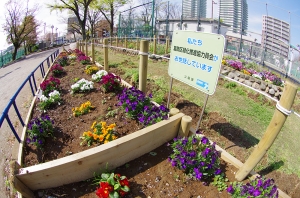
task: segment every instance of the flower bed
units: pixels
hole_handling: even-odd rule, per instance
[[[162,119],[154,121],[149,127],[135,119],[128,118],[127,112],[122,110],[121,106],[116,106],[119,100],[118,96],[124,87],[120,86],[117,90],[111,89],[115,81],[107,80],[110,84],[103,89],[103,84],[99,83],[86,83],[71,87],[82,78],[88,79],[92,79],[91,75],[84,72],[85,66],[79,63],[74,62],[64,68],[66,75],[60,77],[59,84],[47,83],[51,87],[45,86],[45,90],[51,89],[49,94],[43,92],[47,98],[53,89],[59,91],[61,97],[60,104],[55,101],[46,108],[42,109],[38,106],[42,102],[40,94],[40,99],[35,98],[36,105],[32,107],[32,118],[35,119],[47,115],[53,120],[53,133],[46,137],[41,142],[38,136],[31,137],[24,146],[23,157],[19,157],[19,164],[22,160],[24,168],[20,169],[20,174],[16,176],[27,186],[31,189],[38,189],[56,186],[86,179],[92,176],[93,172],[109,163],[110,168],[114,168],[147,152],[152,150],[176,136],[182,114],[175,116],[170,119],[154,124]],[[101,133],[89,131],[94,122],[112,126],[113,134],[107,135],[107,128],[100,128]],[[94,108],[87,111],[82,111],[88,100]],[[85,169],[79,173],[78,169]],[[103,139],[104,137],[106,141],[97,141]],[[152,120],[159,117],[154,117],[149,120]],[[129,89],[131,90],[135,93],[134,89]],[[59,81],[51,79],[55,82]],[[78,172],[75,176],[74,172]],[[107,154],[116,153],[112,155]]]

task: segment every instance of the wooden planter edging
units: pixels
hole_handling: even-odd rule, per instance
[[[17,179],[30,189],[33,190],[49,188],[60,186],[67,184],[84,180],[93,177],[93,172],[105,171],[107,165],[107,169],[113,169],[126,163],[151,151],[177,136],[180,124],[181,118],[184,114],[180,113],[169,118],[169,120],[165,120],[123,137],[103,145],[80,152],[76,154],[41,164],[19,169],[20,173],[16,175]]]

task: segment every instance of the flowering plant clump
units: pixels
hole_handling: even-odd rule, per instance
[[[272,72],[266,71],[262,71],[264,72],[259,72],[258,75],[262,78],[260,79],[267,81],[265,82],[270,82],[274,84],[275,85],[281,86],[283,85],[283,81],[280,79],[282,78],[280,78],[274,74],[270,73]]]
[[[100,187],[97,189],[96,194],[99,198],[109,198],[113,197],[115,198],[120,197],[124,197],[130,191],[129,182],[126,176],[121,176],[120,174],[108,173],[102,173],[100,178],[98,175],[94,180],[98,183],[96,184],[100,184]]]
[[[255,179],[244,185],[243,183],[239,182],[234,182],[227,188],[227,192],[230,193],[233,198],[246,198],[250,197],[271,198],[278,198],[278,191],[273,179],[268,179],[259,176],[255,178]]]
[[[92,130],[83,133],[82,137],[79,138],[83,139],[83,142],[81,142],[81,146],[85,141],[89,147],[90,146],[94,143],[97,143],[104,144],[116,139],[117,137],[115,131],[114,133],[115,124],[111,124],[107,126],[106,122],[99,122],[97,123],[96,121],[92,124],[91,129]]]
[[[92,75],[92,80],[96,82],[101,82],[99,81],[103,78],[101,77],[104,76],[108,74],[108,72],[104,70],[99,70],[97,73]]]
[[[121,89],[121,79],[120,77],[115,75],[111,73],[109,73],[103,76],[102,77],[99,83],[101,84],[104,91],[105,92],[117,91]]]
[[[55,90],[50,93],[49,92],[49,97],[47,97],[44,95],[42,95],[39,97],[40,101],[39,105],[42,110],[44,110],[48,109],[55,104],[60,104],[61,99],[60,94],[57,90]]]
[[[167,108],[163,105],[158,106],[154,105],[150,106],[144,106],[144,110],[140,113],[137,116],[138,119],[140,123],[141,123],[145,126],[149,126],[156,123],[160,122],[160,121],[168,119],[168,117],[169,109]]]
[[[52,66],[50,70],[52,72],[53,76],[57,76],[55,77],[62,75],[64,72],[65,74],[65,72],[62,66],[58,64],[56,64]]]
[[[244,68],[243,64],[241,63],[243,62],[232,60],[227,60],[226,63],[227,61],[227,65],[228,65],[235,69],[239,71],[242,71]]]
[[[219,154],[215,147],[215,143],[211,144],[205,136],[201,137],[193,135],[195,136],[185,137],[180,139],[176,137],[171,145],[173,152],[168,159],[174,167],[178,167],[179,169],[184,170],[187,175],[194,177],[198,180],[212,178],[217,175],[221,174]]]
[[[27,127],[27,137],[26,142],[29,143],[34,144],[38,148],[42,148],[42,147],[45,142],[45,138],[53,135],[53,126],[54,122],[50,118],[48,115],[43,115],[39,118],[35,118],[30,121]]]
[[[68,59],[73,61],[77,59],[77,57],[75,53],[70,53],[72,54],[68,55]]]
[[[133,87],[129,88],[124,88],[121,94],[119,94],[118,98],[119,102],[118,105],[122,107],[122,109],[126,111],[127,116],[133,119],[136,119],[140,113],[141,113],[144,111],[144,107],[146,106],[150,107],[152,105],[150,99],[151,101],[152,95],[150,94],[147,98],[143,92]]]
[[[80,80],[75,83],[76,84],[71,85],[71,87],[72,93],[81,92],[86,92],[92,90],[94,88],[93,85],[94,83],[91,81],[85,80],[84,78]]]
[[[55,90],[58,90],[60,84],[60,80],[51,76],[48,80],[43,81],[40,85],[41,90],[43,91],[43,95],[47,96],[46,97],[50,94],[49,93]]]
[[[75,53],[77,57],[86,55],[81,51],[79,49],[75,49],[74,52]]]
[[[88,65],[87,67],[86,65],[85,72],[85,73],[89,75],[94,74],[99,71],[99,67],[95,65]]]
[[[59,64],[59,65],[63,66],[67,66],[68,64],[68,57],[67,56],[63,56],[63,57],[57,59],[57,61]]]
[[[80,107],[78,107],[72,108],[73,116],[77,117],[78,116],[89,113],[91,109],[93,109],[96,107],[92,106],[92,105],[90,101],[88,101],[86,102],[81,104]]]
[[[90,58],[88,56],[80,54],[82,55],[78,56],[77,60],[82,64],[85,65],[90,63]]]

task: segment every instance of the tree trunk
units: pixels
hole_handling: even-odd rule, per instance
[[[15,47],[13,52],[12,55],[12,59],[13,61],[17,59],[16,58],[18,48],[16,47]]]

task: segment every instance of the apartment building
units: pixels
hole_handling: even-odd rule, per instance
[[[183,19],[194,19],[198,18],[198,15],[200,15],[200,18],[206,18],[206,14],[207,0],[182,0],[182,9]]]
[[[219,2],[219,7],[220,17],[223,23],[224,23],[231,26],[230,30],[235,33],[240,33],[243,28],[243,35],[247,35],[248,23],[248,7],[247,0],[222,0],[220,1]]]
[[[262,20],[262,37],[261,44],[262,42],[262,47],[265,47],[266,51],[273,52],[286,58],[288,57],[290,38],[290,24],[286,22],[270,16],[263,15]]]

